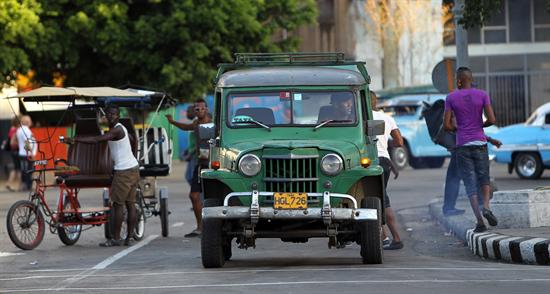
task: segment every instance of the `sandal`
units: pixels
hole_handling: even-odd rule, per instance
[[[485,218],[488,222],[490,226],[496,226],[498,225],[498,221],[496,217],[494,215],[491,210],[484,208],[482,209],[482,213]]]
[[[121,246],[122,244],[122,240],[119,240],[109,239],[104,242],[100,243],[99,246],[104,247],[110,247]]]
[[[194,229],[196,230],[194,230],[189,233],[184,235],[185,238],[195,237],[199,237],[201,236],[201,232],[202,231]]]
[[[404,246],[404,245],[402,241],[392,241],[391,243],[383,247],[384,250],[398,250],[403,248]]]

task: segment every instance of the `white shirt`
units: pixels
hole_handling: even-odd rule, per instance
[[[31,147],[30,155],[35,156],[37,151],[37,148],[35,139],[33,136],[32,132],[28,126],[23,125],[17,129],[16,133],[18,144],[18,155],[24,157],[28,156],[27,155],[27,151],[25,149],[25,144],[28,139]]]
[[[138,161],[134,156],[132,151],[130,142],[127,130],[122,124],[118,123],[114,127],[122,127],[125,135],[122,139],[114,141],[108,141],[111,157],[114,163],[114,170],[124,170],[136,167],[138,166]]]
[[[377,135],[377,143],[378,157],[385,157],[389,159],[390,157],[388,150],[388,139],[389,141],[391,131],[398,129],[397,125],[394,119],[390,115],[386,114],[381,111],[373,111],[373,120],[384,120],[385,124],[385,129],[383,135]]]

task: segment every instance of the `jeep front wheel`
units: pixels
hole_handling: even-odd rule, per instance
[[[383,251],[381,233],[381,227],[382,207],[380,199],[375,197],[367,197],[361,201],[361,207],[364,208],[377,209],[377,220],[370,220],[359,223],[361,246],[361,253],[363,264],[383,264]]]
[[[223,224],[223,220],[217,219],[203,219],[202,222],[201,253],[202,263],[205,268],[217,268],[221,267],[225,264],[226,258],[224,251],[224,241],[222,228]]]

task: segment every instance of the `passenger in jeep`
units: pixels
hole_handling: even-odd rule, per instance
[[[354,106],[354,102],[352,93],[346,92],[339,92],[337,93],[333,93],[330,100],[330,105],[321,107],[318,120],[319,123],[325,121],[329,120],[352,121],[356,118],[353,112]]]
[[[202,209],[202,204],[200,196],[202,191],[202,187],[200,181],[200,169],[208,167],[209,159],[209,153],[208,155],[209,148],[207,142],[202,142],[198,136],[198,125],[203,124],[210,123],[212,120],[209,114],[207,105],[205,99],[199,98],[194,102],[195,119],[192,123],[186,124],[175,121],[171,115],[166,115],[168,122],[182,130],[187,131],[192,131],[195,136],[195,155],[198,160],[193,169],[193,176],[191,184],[191,188],[189,196],[191,200],[197,224],[196,229],[183,236],[186,237],[197,237],[201,235],[202,227],[201,217]]]

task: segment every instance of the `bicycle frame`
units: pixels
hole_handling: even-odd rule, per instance
[[[108,214],[110,210],[110,205],[108,209],[81,210],[78,196],[79,188],[68,187],[60,175],[56,175],[57,178],[55,184],[46,184],[46,172],[51,171],[62,173],[75,173],[61,168],[58,163],[63,161],[54,161],[54,168],[46,168],[47,164],[51,159],[46,159],[44,152],[40,151],[41,160],[32,161],[30,156],[29,160],[34,167],[28,173],[39,173],[33,180],[35,183],[34,193],[31,193],[29,197],[31,202],[35,203],[36,206],[41,208],[46,217],[50,219],[46,221],[51,228],[61,226],[65,227],[69,226],[86,225],[98,226],[108,222]],[[46,189],[56,186],[59,190],[59,194],[56,206],[56,210],[52,210],[46,201],[45,196]],[[66,210],[67,199],[69,209]]]

